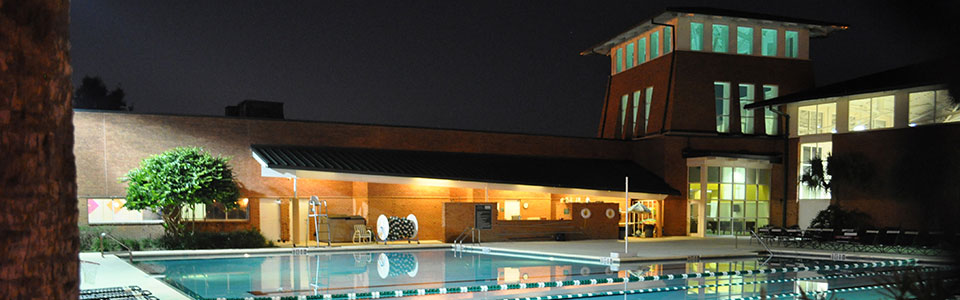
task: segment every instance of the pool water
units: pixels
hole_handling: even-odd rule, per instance
[[[165,281],[189,295],[201,299],[289,296],[364,293],[375,292],[391,296],[398,290],[430,295],[442,288],[451,292],[435,298],[532,298],[561,295],[626,293],[598,298],[619,299],[723,299],[759,296],[762,290],[768,295],[794,292],[800,288],[809,291],[875,285],[880,275],[871,272],[891,271],[903,267],[857,268],[823,271],[791,271],[798,267],[827,266],[838,263],[830,261],[760,257],[719,261],[654,263],[610,266],[598,263],[565,261],[543,257],[536,258],[459,252],[450,250],[420,250],[416,251],[340,253],[192,259],[172,259],[139,261],[138,266],[151,273],[162,274]],[[878,290],[840,294],[843,299],[879,298]],[[680,274],[700,274],[706,272],[730,272],[741,271],[742,275],[707,276],[680,278]],[[645,281],[603,284],[608,280],[626,277],[640,278],[647,277]],[[783,271],[757,274],[775,268]],[[548,283],[546,287],[539,287],[538,283]],[[666,278],[670,274],[676,275],[675,279]],[[652,276],[664,276],[654,280]]]

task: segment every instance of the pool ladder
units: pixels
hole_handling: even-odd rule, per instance
[[[463,250],[463,244],[468,236],[468,232],[471,239],[471,244],[475,244],[479,247],[481,245],[480,238],[480,230],[475,227],[469,227],[461,232],[461,234],[457,236],[453,243],[456,250]]]
[[[127,252],[128,258],[131,264],[133,264],[133,257],[131,248],[113,236],[106,232],[102,232],[99,236],[99,245],[102,258],[105,254],[105,250],[103,242],[104,237],[108,237],[128,251]]]

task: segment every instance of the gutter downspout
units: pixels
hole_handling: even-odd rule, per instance
[[[676,49],[675,45],[677,41],[676,36],[676,30],[675,26],[670,24],[664,23],[659,23],[651,20],[651,24],[665,26],[667,26],[671,28],[671,59],[669,72],[668,76],[667,87],[663,117],[661,125],[659,132],[660,135],[664,134],[667,115],[668,113],[670,99],[672,88],[672,81],[674,74],[676,55],[675,56]]]
[[[604,98],[602,110],[601,126],[600,131],[598,135],[602,139],[605,129],[606,120],[608,103],[609,101],[610,89],[612,82],[612,75],[608,75],[608,79]]]
[[[789,194],[788,190],[789,180],[789,157],[788,159],[789,151],[789,124],[790,116],[775,106],[770,106],[770,110],[783,117],[784,122],[783,122],[785,130],[783,131],[784,147],[782,159],[783,159],[783,181],[784,183],[783,188],[782,211],[782,225],[785,229],[787,226],[787,199]]]

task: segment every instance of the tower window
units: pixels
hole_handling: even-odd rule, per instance
[[[777,56],[777,29],[761,29],[761,51],[763,56]]]
[[[749,55],[753,54],[753,39],[754,29],[751,27],[737,27],[737,54],[742,54]]]
[[[650,58],[653,59],[659,56],[659,31],[651,33],[650,38]]]
[[[691,30],[690,35],[691,38],[690,43],[690,49],[696,51],[703,51],[703,24],[701,23],[691,22],[690,25]]]
[[[798,32],[794,31],[785,31],[785,56],[791,58],[798,58]]]
[[[712,27],[712,44],[713,52],[725,53],[728,52],[729,32],[729,27],[726,25],[713,24]]]

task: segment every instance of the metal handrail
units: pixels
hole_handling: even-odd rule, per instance
[[[756,233],[755,231],[751,230],[750,231],[751,235],[758,240],[759,243],[766,249],[767,253],[770,253],[771,257],[773,256],[773,252],[770,249]]]
[[[475,227],[467,228],[459,234],[455,240],[454,238],[454,243],[455,247],[461,247],[467,236],[467,234],[469,231],[472,242],[480,245],[479,236],[479,230]]]
[[[104,237],[108,237],[113,240],[127,250],[128,254],[128,258],[131,264],[133,263],[133,257],[131,248],[129,247],[125,244],[106,232],[101,232],[99,239],[99,243],[100,247],[101,257],[104,257],[105,254],[103,240]]]

